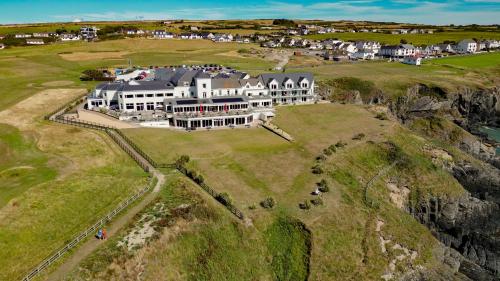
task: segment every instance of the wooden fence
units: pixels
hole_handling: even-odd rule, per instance
[[[57,260],[71,249],[75,247],[78,243],[90,235],[95,235],[98,229],[103,226],[119,213],[126,208],[151,189],[153,185],[154,181],[151,181],[147,186],[136,193],[132,196],[122,202],[113,210],[104,216],[91,226],[84,230],[72,240],[64,246],[51,255],[43,261],[37,266],[28,273],[22,280],[27,281],[31,280],[35,277],[41,272]]]

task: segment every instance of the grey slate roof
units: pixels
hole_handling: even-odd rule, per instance
[[[123,86],[122,91],[144,91],[161,90],[172,89],[175,87],[174,86],[165,81],[160,81],[154,80],[152,81],[133,81],[133,83],[124,83]]]
[[[302,78],[307,78],[311,83],[313,80],[313,75],[310,73],[270,73],[268,74],[261,74],[259,77],[263,83],[263,84],[267,86],[269,82],[275,79],[278,83],[279,89],[284,88],[284,83],[287,79],[291,79],[294,83],[296,86]]]

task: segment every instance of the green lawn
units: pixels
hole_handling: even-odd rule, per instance
[[[378,41],[383,44],[399,44],[401,40],[406,40],[408,43],[416,45],[428,45],[441,43],[446,40],[453,41],[459,41],[463,39],[470,39],[474,38],[479,39],[500,39],[500,32],[451,31],[445,32],[436,32],[432,34],[395,34],[373,33],[364,33],[360,32],[356,33],[343,33],[321,34],[309,35],[305,38],[318,40],[336,38],[343,40],[369,40]]]
[[[455,56],[429,60],[424,63],[435,65],[450,66],[458,68],[476,69],[487,68],[494,68],[500,69],[500,52],[496,52],[492,53],[487,53],[474,55],[462,56]]]

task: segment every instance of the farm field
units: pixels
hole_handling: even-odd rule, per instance
[[[432,34],[400,34],[368,33],[359,32],[355,33],[347,33],[349,32],[342,33],[320,34],[308,35],[304,37],[310,39],[319,40],[336,38],[347,41],[352,40],[369,40],[378,41],[384,44],[399,44],[402,39],[406,40],[409,44],[418,45],[426,45],[442,43],[446,40],[451,41],[455,41],[457,42],[463,39],[471,38],[482,39],[500,39],[500,32],[468,31],[447,31],[443,32],[436,32]]]
[[[204,176],[206,183],[219,192],[226,192],[237,206],[250,216],[258,229],[262,230],[272,224],[273,218],[282,214],[300,219],[312,231],[314,239],[311,260],[311,280],[346,280],[362,276],[368,279],[376,279],[383,274],[384,266],[390,258],[379,253],[377,232],[364,233],[366,228],[372,228],[379,218],[387,223],[383,231],[399,243],[418,252],[416,263],[433,264],[431,251],[436,245],[429,232],[390,203],[386,183],[391,178],[403,177],[412,182],[417,182],[421,176],[436,184],[429,187],[433,193],[454,196],[464,192],[459,184],[447,173],[433,168],[429,158],[420,149],[425,141],[416,137],[392,121],[382,121],[374,118],[374,114],[361,106],[322,104],[305,106],[291,106],[278,108],[276,124],[296,138],[296,143],[288,143],[273,134],[262,129],[241,129],[205,132],[173,132],[168,130],[155,132],[150,129],[128,129],[124,132],[157,161],[167,163],[182,153],[191,156],[190,165]],[[363,185],[381,169],[389,164],[385,143],[391,141],[408,153],[419,164],[409,173],[403,168],[394,170],[377,182],[369,192],[369,196],[378,208],[363,201]],[[332,187],[331,192],[322,196],[324,205],[304,212],[298,208],[299,203],[315,198],[309,194],[320,179],[326,179]],[[311,174],[311,168],[315,163],[316,156],[322,153],[323,149],[340,141],[346,142],[346,146],[327,158],[324,163],[325,173],[320,175]],[[277,210],[269,212],[258,205],[265,197],[273,197],[277,202]],[[366,134],[363,140],[352,140],[353,136],[360,133]],[[364,254],[367,261],[362,265],[358,263]]]

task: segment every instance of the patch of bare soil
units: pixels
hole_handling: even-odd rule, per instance
[[[14,126],[22,130],[28,130],[33,128],[36,120],[56,109],[60,106],[78,96],[82,95],[87,91],[84,89],[49,89],[40,92],[0,112],[0,122]]]
[[[64,59],[70,61],[85,61],[89,60],[110,59],[120,59],[124,56],[130,53],[131,52],[123,51],[117,51],[113,52],[80,52],[66,53],[58,54]]]

